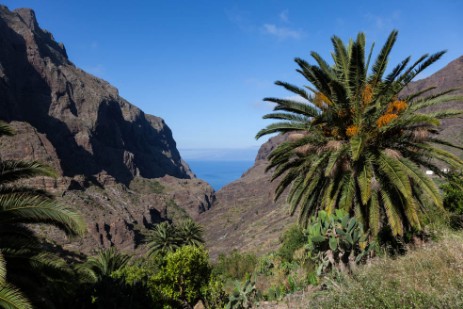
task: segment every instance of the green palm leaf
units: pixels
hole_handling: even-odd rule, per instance
[[[339,37],[333,36],[333,64],[329,64],[317,52],[310,52],[316,66],[296,57],[297,70],[308,84],[298,86],[280,81],[276,84],[305,99],[301,101],[273,98],[265,99],[276,104],[273,112],[263,118],[279,120],[258,132],[257,138],[273,133],[288,134],[289,140],[276,147],[269,156],[268,170],[273,170],[272,181],[279,180],[274,198],[278,198],[290,187],[287,197],[291,215],[299,208],[299,222],[304,225],[309,221],[307,217],[324,209],[331,212],[336,209],[343,209],[356,216],[376,235],[384,226],[390,226],[394,235],[403,235],[404,231],[421,228],[420,216],[431,208],[442,206],[440,194],[433,182],[423,172],[423,168],[432,170],[441,175],[440,167],[444,165],[456,170],[463,169],[463,161],[452,153],[437,147],[444,146],[459,149],[463,148],[438,137],[441,120],[462,116],[462,109],[429,112],[429,107],[437,107],[445,103],[463,101],[462,95],[452,95],[453,89],[432,92],[433,86],[408,95],[403,98],[400,93],[414,77],[442,56],[443,52],[422,56],[413,62],[409,56],[390,70],[387,68],[392,49],[397,39],[398,31],[392,31],[376,58],[371,59],[374,43],[366,56],[366,41],[364,33],[360,33],[346,45]],[[373,67],[369,73],[370,61]]]

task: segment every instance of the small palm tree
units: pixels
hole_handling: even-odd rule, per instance
[[[203,233],[203,228],[191,219],[187,219],[179,224],[178,226],[167,222],[163,222],[155,226],[148,240],[148,254],[149,256],[157,254],[163,256],[167,253],[176,251],[180,247],[187,245],[198,247],[204,244]]]
[[[176,230],[175,226],[167,222],[162,222],[154,227],[152,232],[149,236],[148,241],[148,256],[152,256],[157,254],[164,255],[169,252],[175,251],[180,245],[181,241]]]
[[[189,245],[198,247],[204,244],[205,242],[203,238],[203,228],[199,224],[195,222],[191,219],[188,219],[184,221],[177,227],[178,231],[179,237],[183,245]]]
[[[0,161],[0,254],[6,262],[6,279],[22,290],[29,297],[34,297],[44,299],[44,295],[40,295],[49,277],[64,276],[69,269],[64,261],[53,253],[46,250],[42,242],[28,226],[24,225],[30,223],[52,225],[62,230],[69,236],[82,236],[86,227],[80,215],[56,202],[52,195],[44,191],[24,186],[19,181],[28,179],[37,176],[55,176],[54,172],[47,166],[35,161],[29,162],[8,160],[10,161]],[[12,130],[6,123],[0,123],[0,136],[13,134]]]
[[[462,96],[451,95],[452,90],[436,92],[433,87],[408,95],[401,94],[412,79],[442,56],[444,52],[423,56],[409,66],[410,57],[405,59],[385,75],[389,55],[397,37],[397,31],[393,31],[380,51],[370,70],[370,63],[373,47],[365,54],[365,35],[361,33],[346,45],[336,36],[332,37],[334,62],[331,66],[316,52],[310,53],[317,64],[313,65],[299,58],[294,59],[299,67],[298,72],[311,84],[301,87],[278,81],[276,84],[299,96],[300,100],[269,98],[263,99],[276,104],[274,111],[263,118],[279,120],[257,133],[257,138],[274,133],[288,133],[289,139],[277,147],[269,156],[269,169],[274,168],[273,179],[283,176],[276,190],[276,199],[291,185],[287,198],[291,208],[291,215],[300,207],[300,224],[306,225],[309,217],[323,208],[329,213],[338,208],[357,216],[366,227],[371,229],[374,235],[385,225],[389,225],[394,235],[402,235],[405,230],[421,229],[420,214],[432,207],[442,207],[442,199],[438,189],[430,178],[425,175],[423,168],[432,170],[438,175],[442,175],[439,165],[444,164],[458,171],[463,165],[463,160],[435,145],[461,148],[437,137],[440,120],[461,115],[462,111],[448,110],[433,112],[424,112],[426,108],[453,101],[462,101]]]
[[[79,267],[80,272],[85,274],[83,275],[90,278],[92,282],[96,282],[100,281],[104,278],[109,277],[114,272],[125,267],[130,259],[128,255],[118,252],[114,246],[110,248],[101,250],[94,256],[89,257],[86,262]]]

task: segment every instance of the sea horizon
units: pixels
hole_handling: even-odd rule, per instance
[[[254,162],[253,160],[237,160],[233,161],[229,160],[188,160],[187,162],[196,177],[209,183],[216,192],[226,185],[240,178],[247,170],[253,166]]]

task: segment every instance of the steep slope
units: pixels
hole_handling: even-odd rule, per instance
[[[276,145],[284,141],[285,136],[277,136],[270,139],[267,143],[263,144],[256,158],[254,166],[250,169],[238,180],[224,187],[216,193],[216,199],[211,210],[200,215],[200,222],[205,226],[208,245],[214,257],[223,252],[227,252],[232,248],[259,253],[267,252],[277,247],[279,243],[279,237],[286,228],[297,222],[297,216],[291,217],[288,213],[288,207],[285,202],[285,196],[280,197],[276,202],[273,201],[274,193],[278,180],[271,182],[271,172],[265,173],[268,162],[266,158]],[[409,93],[435,86],[437,92],[453,88],[460,88],[455,93],[463,94],[463,56],[449,63],[449,64],[428,78],[411,83],[403,93]],[[456,143],[463,144],[463,122],[461,118],[455,118],[442,123],[441,136]],[[463,102],[453,102],[439,108],[450,108],[461,109]]]
[[[145,114],[140,110],[119,96],[117,90],[106,82],[82,71],[74,66],[68,59],[64,46],[55,42],[51,34],[41,29],[38,25],[33,11],[28,9],[20,9],[10,12],[4,6],[0,10],[0,43],[2,47],[0,51],[0,114],[2,119],[9,121],[15,120],[28,122],[39,132],[45,134],[60,158],[60,170],[64,176],[108,174],[120,182],[128,184],[134,175],[150,178],[163,176],[167,174],[180,178],[190,178],[191,172],[187,165],[183,163],[177,150],[170,130],[161,118]]]
[[[56,193],[62,201],[79,209],[87,218],[89,233],[80,245],[84,251],[100,246],[116,245],[123,248],[134,248],[138,240],[152,224],[175,217],[189,215],[193,217],[208,209],[213,199],[213,190],[209,185],[195,178],[187,164],[181,159],[170,129],[161,118],[145,114],[139,109],[120,97],[116,88],[76,67],[68,58],[64,45],[55,41],[50,33],[40,28],[32,10],[23,8],[10,12],[6,6],[0,6],[0,119],[9,122],[17,131],[16,137],[4,137],[0,141],[2,159],[17,159],[38,160],[52,165],[60,174],[59,179],[42,179],[40,183],[34,183]]]
[[[403,91],[406,93],[412,93],[426,89],[430,87],[437,87],[433,92],[442,91],[450,89],[455,89],[454,95],[455,94],[463,95],[463,55],[451,62],[443,68],[427,78],[412,83]],[[453,119],[448,119],[443,122],[441,126],[442,130],[440,134],[447,139],[451,141],[463,144],[463,122],[461,118],[455,118]],[[462,104],[463,102],[452,102],[438,108],[434,108],[434,110],[446,108],[453,109],[459,109],[463,108]]]
[[[219,190],[216,194],[216,199],[211,209],[199,216],[199,221],[205,228],[206,240],[211,255],[214,259],[220,253],[227,252],[233,249],[263,253],[275,249],[279,242],[279,237],[282,231],[295,221],[294,217],[289,216],[284,194],[279,200],[274,201],[274,191],[279,181],[271,182],[271,172],[265,173],[268,164],[267,157],[274,148],[285,139],[285,136],[276,136],[261,146],[254,164],[241,178]]]

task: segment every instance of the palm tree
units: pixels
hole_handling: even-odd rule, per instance
[[[163,222],[155,226],[148,239],[148,256],[159,254],[162,256],[169,252],[174,252],[180,247],[187,245],[198,247],[204,244],[203,233],[202,227],[191,219],[187,219],[179,224],[178,226],[167,222]]]
[[[287,141],[279,145],[269,156],[269,169],[274,168],[273,180],[282,176],[275,195],[277,199],[290,186],[287,198],[292,215],[300,207],[299,222],[305,226],[309,217],[322,209],[330,213],[337,207],[357,216],[375,236],[381,228],[388,225],[394,235],[403,235],[404,231],[421,228],[420,215],[431,207],[442,207],[442,198],[434,182],[425,175],[423,168],[434,171],[438,175],[442,175],[439,165],[444,164],[455,170],[461,169],[463,161],[452,154],[436,146],[442,145],[462,149],[438,137],[438,127],[442,119],[461,115],[462,111],[447,110],[427,113],[424,109],[451,101],[461,101],[463,97],[451,95],[452,90],[437,92],[432,87],[409,95],[400,94],[412,79],[442,56],[444,52],[428,55],[424,55],[410,65],[410,57],[406,58],[385,75],[389,55],[397,37],[397,31],[392,31],[370,70],[370,62],[374,44],[366,56],[365,49],[365,35],[361,33],[346,45],[336,35],[332,39],[334,64],[330,65],[316,52],[310,53],[317,64],[313,65],[299,58],[294,59],[299,67],[298,71],[311,85],[299,87],[279,80],[276,84],[299,96],[300,100],[269,98],[263,99],[276,104],[273,112],[263,117],[279,120],[258,132],[257,138],[272,133],[288,133]]]
[[[86,227],[80,215],[60,204],[49,193],[22,185],[20,181],[37,176],[55,176],[54,172],[47,166],[34,161],[30,162],[7,160],[9,161],[0,161],[0,254],[6,262],[6,280],[18,287],[29,297],[44,299],[43,289],[50,278],[63,278],[69,269],[65,261],[46,249],[44,244],[26,224],[30,223],[51,225],[63,230],[69,237],[83,235]],[[13,134],[12,130],[6,123],[0,123],[0,136]],[[1,285],[7,287],[10,285]]]
[[[29,302],[21,292],[17,289],[11,285],[6,282],[6,269],[5,260],[0,252],[0,307],[5,308],[15,308],[19,309],[32,308],[31,304]]]
[[[169,252],[175,251],[180,245],[181,241],[179,237],[175,226],[167,222],[162,222],[154,227],[152,232],[148,238],[148,256],[152,256],[157,254],[164,255]]]
[[[100,250],[95,256],[89,257],[85,263],[81,265],[79,270],[92,280],[92,282],[96,282],[100,281],[105,278],[110,277],[111,273],[117,270],[121,269],[126,266],[130,258],[128,255],[124,254],[118,252],[115,247],[110,247],[112,248]]]
[[[178,232],[182,245],[189,245],[193,246],[198,247],[204,244],[205,242],[203,238],[203,228],[199,224],[195,222],[191,219],[187,219],[180,224],[177,228]]]

